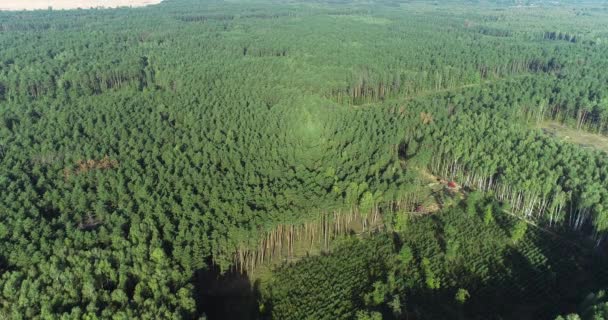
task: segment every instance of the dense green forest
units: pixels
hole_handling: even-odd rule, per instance
[[[428,1],[368,0],[262,1],[167,0],[145,8],[0,12],[0,319],[557,319],[608,319],[605,239],[608,232],[608,159],[605,152],[557,139],[537,127],[543,122],[557,123],[606,138],[608,127],[608,5],[605,1],[479,0]]]
[[[330,254],[305,258],[294,264],[279,269],[263,295],[262,307],[272,319],[445,319],[543,319],[577,305],[588,290],[595,290],[608,280],[603,259],[553,235],[534,229],[529,229],[514,217],[502,215],[488,216],[488,209],[493,212],[499,209],[495,203],[480,199],[474,203],[467,201],[436,216],[427,215],[413,219],[406,228],[391,236],[384,233],[375,234],[366,239],[350,238],[338,242]],[[593,279],[579,276],[583,270],[596,273]],[[594,300],[605,301],[605,296],[601,292]]]

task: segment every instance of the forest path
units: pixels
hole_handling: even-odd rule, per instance
[[[481,86],[481,83],[471,83],[473,84],[468,84],[455,87],[435,90],[426,90],[410,95],[393,97],[386,100],[393,101],[410,101],[419,98],[447,92],[454,91]],[[355,109],[375,106],[379,102],[370,102],[359,105],[351,105],[350,107]],[[498,80],[489,81],[488,79],[484,84],[496,81]]]
[[[436,94],[443,93],[476,87],[480,87],[483,84],[488,84],[492,83],[497,82],[505,79],[500,79],[496,80],[487,80],[482,83],[472,83],[458,86],[449,88],[438,89],[434,90],[428,90],[422,91],[413,95],[406,96],[404,100],[408,101],[411,100]]]
[[[495,79],[486,80],[479,82],[466,84],[448,88],[437,89],[433,90],[425,90],[414,94],[389,98],[386,100],[391,101],[401,101],[405,102],[413,100],[419,98],[431,96],[437,94],[455,91],[477,87],[484,85],[488,85],[496,83],[503,81],[514,80],[524,77],[529,76],[526,74],[512,76]],[[377,105],[378,102],[371,102],[358,105],[351,105],[350,107],[357,109],[358,108],[369,107]]]

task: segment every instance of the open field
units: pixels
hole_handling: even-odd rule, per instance
[[[156,4],[160,3],[163,0],[3,0],[0,4],[0,11],[35,10],[47,9],[49,8],[65,10],[82,8],[82,9],[103,7],[105,8],[128,7],[138,7]]]
[[[608,137],[601,135],[574,129],[553,121],[546,121],[541,123],[538,127],[543,130],[546,134],[554,136],[562,140],[577,144],[586,148],[591,148],[603,151],[608,152]]]

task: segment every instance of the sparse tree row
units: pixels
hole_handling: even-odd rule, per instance
[[[235,271],[252,274],[257,266],[286,258],[289,259],[293,258],[296,250],[308,253],[315,252],[317,248],[328,250],[332,241],[338,237],[352,233],[357,229],[360,233],[375,231],[383,227],[378,211],[364,213],[357,211],[352,211],[347,213],[337,212],[321,215],[321,220],[309,222],[301,225],[280,225],[266,234],[252,250],[247,247],[237,249],[234,259],[234,265]],[[301,247],[295,247],[298,243]]]
[[[275,263],[279,261],[296,259],[295,255],[312,254],[319,251],[328,251],[333,241],[347,235],[362,235],[378,232],[389,226],[391,230],[401,231],[407,223],[407,215],[414,212],[419,208],[425,197],[424,191],[420,189],[419,181],[410,180],[409,188],[402,190],[397,197],[392,199],[373,196],[369,191],[364,192],[359,199],[355,198],[351,200],[353,205],[350,209],[343,212],[339,209],[330,213],[321,213],[319,218],[313,219],[301,224],[279,225],[264,235],[257,243],[242,243],[234,255],[233,267],[237,272],[253,274],[256,268],[261,265]],[[352,191],[347,191],[347,197],[352,197]],[[359,188],[352,185],[348,188],[355,188]]]
[[[444,179],[457,181],[465,186],[492,193],[497,199],[510,205],[510,210],[528,219],[544,223],[549,226],[565,226],[593,235],[600,244],[608,227],[608,164],[603,152],[583,149],[576,145],[558,141],[537,131],[527,130],[525,126],[527,114],[515,114],[499,106],[529,102],[535,98],[523,96],[516,99],[487,90],[468,89],[459,96],[451,93],[419,98],[400,108],[395,108],[393,102],[385,102],[383,109],[399,118],[401,123],[408,123],[403,129],[404,138],[400,145],[399,158],[412,165],[428,168],[434,174]]]
[[[430,164],[434,172],[462,182],[463,184],[485,191],[492,191],[499,200],[509,203],[514,211],[529,219],[546,222],[549,226],[558,223],[566,224],[576,230],[593,226],[593,231],[599,242],[607,229],[608,188],[608,166],[602,153],[598,152],[583,151],[572,145],[554,142],[537,133],[524,134],[519,130],[506,127],[497,134],[495,130],[500,123],[491,117],[467,115],[455,118],[441,125],[432,142],[437,148],[438,153]],[[466,126],[467,133],[462,132]]]

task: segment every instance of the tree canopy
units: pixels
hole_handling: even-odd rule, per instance
[[[404,314],[412,290],[442,293],[452,314],[489,311],[477,305],[481,284],[495,281],[491,272],[508,272],[501,263],[507,252],[528,249],[534,234],[527,221],[602,246],[608,227],[608,161],[605,153],[558,140],[534,127],[543,120],[602,135],[608,135],[608,34],[605,30],[608,7],[601,1],[553,4],[540,1],[488,1],[431,3],[412,1],[261,1],[167,0],[158,5],[142,8],[0,12],[0,319],[156,318],[199,319],[207,312],[198,275],[211,270],[246,272],[286,251],[293,255],[297,231],[337,251],[278,269],[265,302],[274,305],[260,315],[278,318],[345,318],[376,319],[389,313]],[[445,228],[435,230],[434,221],[413,223],[409,217],[429,212],[424,199],[432,196],[422,183],[425,173],[467,190],[465,205],[440,210]],[[353,221],[365,232],[391,231],[366,240],[342,239],[336,247],[328,243],[342,236]],[[477,245],[455,234],[469,229],[488,240]],[[432,312],[420,294],[413,299],[421,312]],[[504,214],[513,214],[526,222],[503,224]],[[337,286],[332,302],[320,295]],[[465,272],[470,278],[456,284],[455,277]],[[487,260],[474,250],[496,253]],[[442,241],[430,236],[445,231]],[[564,311],[539,308],[543,312]]]

